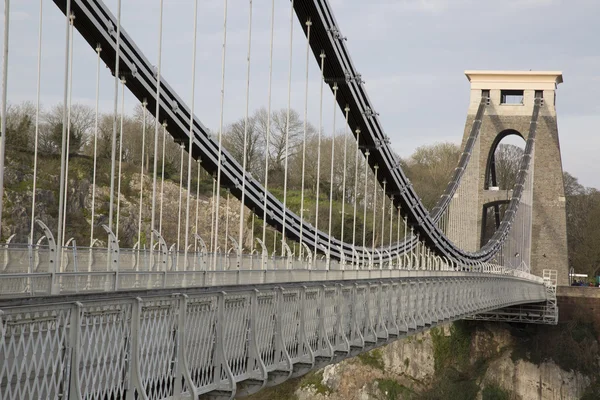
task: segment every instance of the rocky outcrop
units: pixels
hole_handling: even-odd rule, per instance
[[[457,333],[450,329],[450,325],[400,340],[361,356],[328,366],[302,379],[296,389],[286,398],[304,400],[314,399],[345,400],[382,400],[432,398],[455,399],[472,399],[504,398],[514,400],[574,400],[582,397],[592,382],[592,378],[580,372],[564,370],[551,359],[538,364],[516,357],[512,354],[516,344],[516,340],[507,325],[489,323],[472,326],[468,366],[452,365],[451,370],[462,369],[459,373],[461,379],[470,381],[475,389],[472,396],[461,390],[435,390],[447,383],[439,379],[453,379],[441,367],[439,340],[431,335],[441,335],[447,339]]]
[[[580,399],[591,383],[590,378],[578,372],[563,370],[552,361],[547,361],[538,365],[522,360],[512,361],[509,351],[505,351],[500,357],[490,363],[483,380],[484,386],[486,383],[496,385],[513,394],[516,400],[572,400]]]

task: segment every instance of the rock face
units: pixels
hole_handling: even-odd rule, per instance
[[[513,394],[513,398],[526,400],[531,399],[548,400],[579,399],[590,385],[592,379],[578,372],[562,370],[555,362],[550,360],[542,362],[538,365],[521,359],[514,361],[512,355],[513,348],[515,342],[508,329],[498,324],[489,324],[474,332],[472,342],[471,357],[472,363],[479,357],[490,360],[482,382],[486,384],[496,385]]]
[[[108,165],[99,165],[95,194],[93,195],[91,160],[78,156],[71,159],[67,188],[65,241],[74,236],[79,246],[88,246],[91,224],[95,227],[94,238],[99,240],[98,246],[105,246],[107,237],[101,226],[108,223],[110,191],[109,178],[107,173]],[[27,243],[31,227],[31,210],[33,187],[31,160],[16,158],[21,153],[9,153],[7,157],[5,176],[5,206],[3,211],[2,238],[8,238],[14,234],[13,243]],[[179,241],[182,249],[185,234],[187,190],[181,194],[182,203],[181,220],[179,207],[180,191],[178,179],[166,181],[161,185],[159,176],[157,185],[155,218],[157,227],[162,208],[162,234],[169,246]],[[140,189],[141,180],[139,170],[125,167],[123,171],[119,201],[119,239],[121,247],[132,247],[138,240]],[[47,157],[40,158],[36,190],[35,217],[45,223],[55,235],[57,234],[59,193],[58,158]],[[196,232],[208,240],[211,231],[212,213],[210,197],[203,192],[196,198],[194,189],[190,198],[190,215],[189,230],[190,238]],[[222,244],[221,248],[225,246],[225,229],[232,236],[237,237],[239,216],[239,202],[232,197],[228,208],[225,195],[221,197],[219,219]],[[149,238],[153,184],[152,176],[146,173],[144,177],[142,203],[142,240]],[[35,225],[34,242],[45,233]],[[94,221],[90,220],[93,203],[95,211]],[[117,205],[115,192],[114,211],[116,215]],[[118,191],[118,180],[115,180],[115,191]],[[251,235],[247,234],[248,239],[252,245]],[[198,205],[198,216],[196,220],[196,205]],[[160,197],[161,187],[164,193]]]
[[[434,363],[433,344],[429,331],[393,343],[369,353],[328,366],[322,370],[315,373],[314,377],[320,378],[320,385],[309,383],[301,383],[299,388],[295,392],[295,396],[300,400],[318,399],[343,400],[364,400],[395,399],[390,392],[399,393],[404,393],[408,396],[425,389],[434,377]]]
[[[291,398],[302,400],[315,399],[345,400],[418,399],[442,384],[440,379],[448,379],[441,368],[438,349],[431,333],[449,338],[453,334],[449,324],[435,331],[430,331],[400,340],[366,354],[331,365],[302,379]],[[511,356],[515,345],[515,339],[506,325],[496,324],[475,325],[470,338],[470,354],[467,364],[472,365],[467,368],[456,366],[464,369],[463,374],[469,374],[475,388],[474,396],[461,397],[449,391],[447,396],[438,397],[439,393],[425,398],[463,399],[474,398],[478,399],[545,400],[558,400],[581,399],[593,380],[579,372],[562,370],[552,359],[537,365],[531,362]],[[503,397],[493,397],[495,393],[501,393]]]
[[[554,400],[580,399],[590,384],[590,378],[576,372],[563,370],[553,362],[544,362],[538,366],[530,362],[520,360],[512,362],[509,352],[504,352],[501,357],[493,361],[489,366],[483,381],[495,384],[514,394],[517,399],[530,400],[528,399]]]

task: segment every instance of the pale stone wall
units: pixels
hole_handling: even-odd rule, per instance
[[[479,156],[473,155],[472,161],[479,160],[476,164],[480,179],[461,182],[461,190],[465,184],[470,193],[478,193],[478,206],[466,221],[463,234],[468,237],[468,242],[480,244],[481,238],[483,207],[489,197],[484,189],[486,169],[489,156],[496,139],[501,132],[508,130],[516,130],[526,140],[528,136],[536,87],[543,91],[544,103],[539,115],[536,134],[534,162],[533,205],[531,248],[531,272],[541,277],[543,269],[555,269],[558,273],[558,285],[568,285],[568,266],[565,201],[562,166],[556,114],[554,105],[555,91],[548,87],[549,83],[522,83],[524,90],[524,105],[512,105],[500,104],[500,87],[513,90],[516,86],[507,81],[508,77],[504,82],[490,84],[490,103],[483,118],[479,138]],[[470,101],[463,139],[463,147],[468,138],[481,97],[481,88],[485,87],[486,83],[472,81]]]

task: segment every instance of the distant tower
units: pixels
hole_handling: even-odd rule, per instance
[[[467,225],[461,235],[465,250],[474,250],[482,244],[482,237],[490,216],[490,209],[499,210],[498,206],[510,200],[511,190],[499,191],[493,177],[497,167],[494,160],[494,154],[501,140],[510,135],[517,135],[527,140],[535,97],[543,96],[544,102],[539,115],[536,134],[532,182],[533,196],[531,211],[532,225],[525,229],[526,234],[531,236],[530,260],[531,273],[541,276],[543,269],[554,269],[558,271],[558,285],[568,285],[568,265],[565,200],[561,159],[555,105],[557,85],[563,82],[562,72],[518,71],[464,71],[471,84],[470,101],[463,140],[463,147],[469,135],[483,93],[491,99],[483,118],[479,138],[459,191],[468,194],[460,203],[468,202],[469,215],[463,218],[463,226]]]

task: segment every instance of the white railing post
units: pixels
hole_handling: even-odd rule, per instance
[[[80,340],[81,318],[81,314],[83,305],[79,302],[75,302],[72,307],[70,315],[69,332],[69,347],[71,351],[69,385],[69,398],[76,399],[83,399],[81,391],[79,378],[80,358],[80,352],[81,344]]]
[[[129,377],[126,396],[126,400],[136,400],[140,398],[143,400],[149,400],[142,382],[141,372],[139,363],[140,339],[140,320],[142,316],[142,299],[138,297],[133,300],[131,320],[131,331],[130,352],[129,356],[130,358],[128,375]],[[137,390],[138,398],[135,397],[135,393]]]

